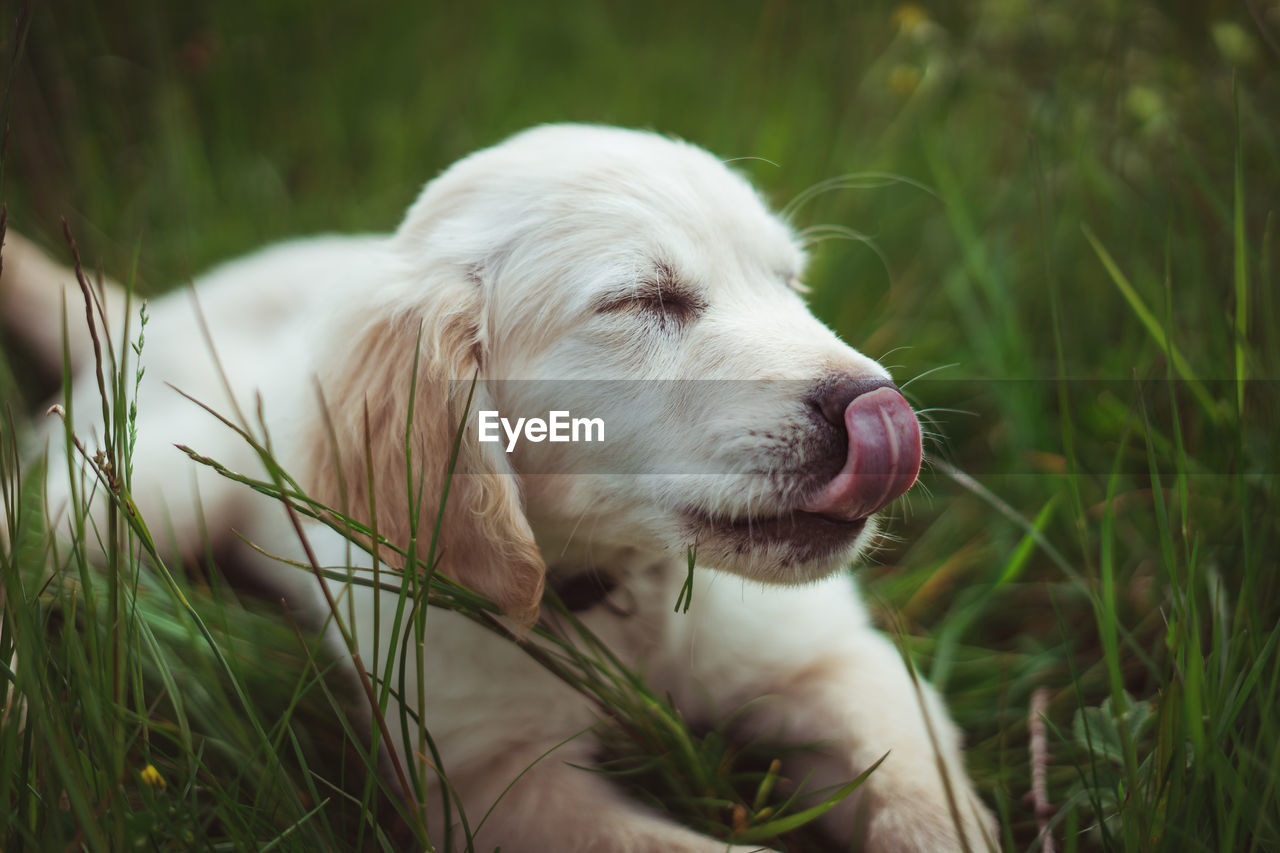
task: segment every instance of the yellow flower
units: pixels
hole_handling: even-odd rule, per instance
[[[1230,63],[1237,66],[1246,66],[1252,64],[1257,55],[1256,44],[1250,33],[1238,24],[1228,21],[1218,21],[1211,26],[1211,36],[1216,46],[1224,58]]]
[[[910,96],[915,90],[921,81],[921,72],[917,67],[905,64],[899,64],[890,71],[888,82],[888,87],[893,94],[903,98]]]
[[[158,770],[151,764],[147,764],[140,773],[141,782],[149,787],[162,789],[166,787],[167,783]]]
[[[906,3],[898,6],[893,12],[891,19],[895,26],[902,32],[910,33],[923,24],[929,22],[929,14],[920,6],[913,3]]]

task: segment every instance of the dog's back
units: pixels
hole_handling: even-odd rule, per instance
[[[123,379],[132,386],[139,361],[146,370],[137,386],[137,443],[134,449],[135,499],[144,517],[167,520],[175,556],[202,552],[207,545],[192,538],[235,526],[262,510],[253,499],[235,495],[235,484],[188,460],[175,445],[186,446],[235,470],[256,476],[261,472],[251,446],[193,400],[234,422],[257,426],[259,399],[271,434],[290,431],[300,406],[312,404],[315,343],[338,305],[350,305],[383,263],[380,236],[318,238],[281,244],[213,269],[194,283],[148,303],[145,330],[141,323],[142,300],[112,280],[82,271],[94,303],[93,318],[105,375],[113,369],[106,354],[131,361]],[[27,239],[10,230],[4,241],[0,274],[0,317],[21,352],[30,353],[41,372],[61,376],[65,354],[72,378],[72,428],[90,456],[104,435],[93,338],[86,320],[85,295],[75,268],[60,264]],[[51,508],[56,515],[67,498],[69,468],[81,468],[82,460],[66,458],[61,440],[62,421],[51,417],[38,424],[37,440],[49,447],[48,485]],[[131,349],[141,333],[145,335],[139,357]]]

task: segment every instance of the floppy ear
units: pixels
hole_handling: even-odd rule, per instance
[[[479,375],[470,412],[494,407],[483,382],[482,288],[461,269],[445,262],[422,280],[400,283],[373,298],[382,300],[364,308],[354,333],[320,378],[334,436],[321,424],[310,436],[307,485],[316,499],[365,523],[373,522],[378,534],[404,549],[412,537],[411,502],[418,504],[417,527],[418,555],[426,557],[458,429],[463,429],[454,475],[450,481],[437,552],[442,572],[496,602],[507,616],[528,627],[537,619],[546,570],[523,509],[519,482],[499,443],[479,443],[477,432],[461,423],[473,379]]]

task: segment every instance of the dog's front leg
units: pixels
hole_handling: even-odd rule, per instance
[[[548,754],[542,744],[526,743],[477,768],[451,772],[450,780],[464,800],[473,828],[476,849],[531,853],[746,853],[765,850],[758,846],[736,846],[693,832],[627,798],[605,778],[584,768],[592,764],[594,747],[589,738],[563,745]],[[456,825],[455,838],[461,833],[461,825]]]
[[[814,659],[768,692],[773,693],[746,722],[750,737],[779,736],[790,742],[815,741],[816,749],[807,756],[793,759],[787,770],[793,781],[808,779],[810,788],[839,785],[884,759],[862,787],[824,817],[824,828],[844,843],[860,837],[869,851],[985,851],[995,846],[994,824],[965,773],[958,731],[935,692],[926,684],[913,682],[896,649],[884,636],[865,630]]]
[[[997,845],[994,822],[965,774],[959,733],[932,687],[913,680],[896,647],[870,625],[850,579],[844,576],[805,588],[765,587],[714,574],[695,591],[694,606],[683,624],[676,618],[670,672],[690,672],[690,679],[673,678],[673,692],[687,714],[725,717],[747,706],[739,731],[744,737],[815,746],[783,767],[788,778],[810,791],[838,787],[885,758],[863,786],[822,818],[823,827],[843,845],[860,840],[867,851],[985,851]]]

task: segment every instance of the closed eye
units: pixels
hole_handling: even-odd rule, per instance
[[[647,317],[659,320],[665,327],[669,324],[682,325],[697,318],[707,308],[707,303],[695,292],[676,278],[670,267],[665,264],[658,264],[652,276],[632,286],[603,294],[593,302],[594,313],[607,314],[635,311]]]

